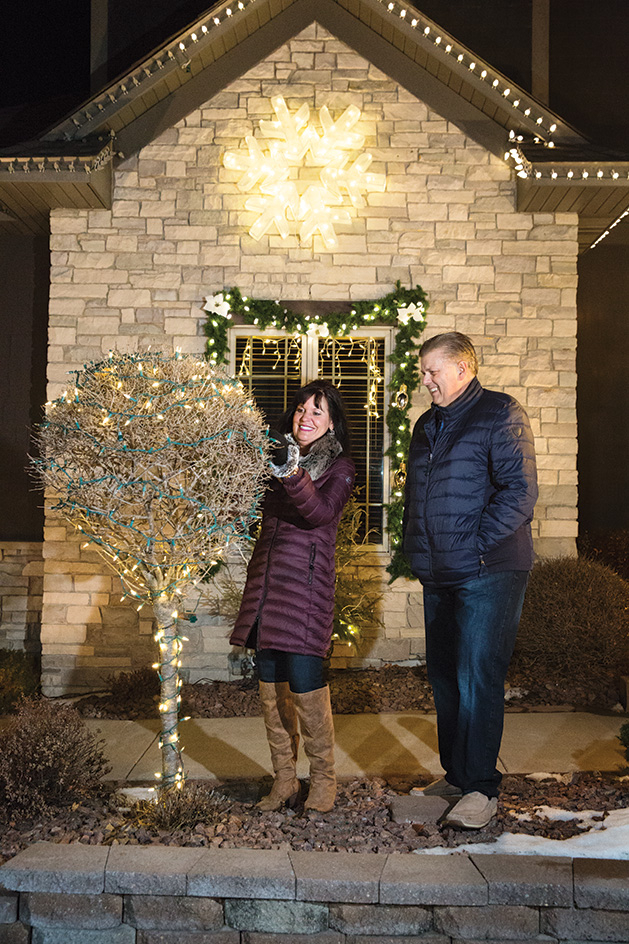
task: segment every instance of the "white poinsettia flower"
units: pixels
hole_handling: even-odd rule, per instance
[[[227,318],[230,311],[230,305],[221,292],[212,296],[208,296],[205,300],[204,310],[218,314],[219,316]]]
[[[407,325],[410,319],[420,322],[424,320],[423,308],[422,304],[418,306],[414,303],[410,303],[409,305],[398,308],[398,320],[402,325]]]
[[[308,336],[313,337],[319,337],[323,338],[328,337],[330,333],[327,325],[314,323],[309,326],[306,332]]]

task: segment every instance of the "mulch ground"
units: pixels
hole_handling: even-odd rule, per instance
[[[432,692],[426,676],[425,666],[411,666],[386,665],[381,668],[355,671],[333,670],[329,673],[332,707],[336,714],[376,713],[412,710],[434,712]],[[611,710],[618,709],[619,689],[613,678],[579,680],[565,679],[547,682],[531,672],[511,671],[506,696],[506,711]],[[205,681],[183,685],[181,714],[199,718],[258,716],[262,714],[256,679],[250,677],[227,682]],[[132,674],[126,688],[114,689],[111,694],[93,695],[81,699],[75,704],[84,718],[120,718],[137,720],[155,717],[159,699],[157,675],[149,669]]]
[[[35,841],[45,840],[64,843],[106,844],[160,844],[202,847],[285,849],[324,851],[405,852],[437,846],[454,847],[471,841],[491,843],[506,830],[562,840],[583,832],[577,821],[555,821],[536,814],[538,807],[551,806],[571,811],[596,810],[602,821],[610,810],[629,807],[629,778],[619,774],[587,772],[539,781],[519,776],[504,777],[498,813],[487,828],[473,832],[433,823],[394,823],[390,809],[393,800],[423,782],[368,778],[340,784],[336,807],[327,815],[303,811],[303,798],[295,808],[264,814],[253,807],[257,798],[267,792],[271,782],[231,782],[217,785],[212,793],[208,783],[195,783],[191,792],[203,798],[203,803],[188,802],[185,810],[168,825],[156,823],[148,807],[130,807],[115,792],[124,784],[107,784],[100,795],[47,815],[24,821],[0,807],[0,863]],[[433,700],[423,667],[389,666],[378,670],[338,671],[329,674],[333,706],[335,713],[383,712],[411,710],[434,711]],[[585,686],[568,681],[549,683],[514,673],[510,674],[506,711],[618,710],[618,690],[611,679]],[[202,718],[259,715],[261,711],[255,679],[249,678],[231,682],[205,682],[184,686],[182,713]],[[156,718],[158,698],[151,675],[138,672],[129,690],[81,699],[75,705],[85,718]],[[218,809],[208,815],[208,793],[210,805],[216,797]]]

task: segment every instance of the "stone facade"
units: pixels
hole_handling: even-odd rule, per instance
[[[42,546],[40,542],[0,542],[0,648],[38,652],[39,646],[43,588],[43,571]]]
[[[421,285],[431,300],[426,336],[450,329],[469,333],[479,349],[482,383],[511,393],[527,407],[536,436],[541,491],[533,530],[539,555],[573,554],[577,527],[576,456],[576,312],[577,214],[533,214],[516,212],[516,183],[509,167],[320,27],[314,24],[147,146],[117,165],[112,210],[55,210],[51,218],[52,272],[49,347],[49,398],[56,398],[68,383],[68,371],[105,357],[110,349],[203,351],[203,297],[236,285],[246,294],[264,298],[330,300],[382,297],[400,280],[405,285]],[[222,167],[224,149],[241,147],[244,136],[256,132],[260,118],[273,118],[270,97],[283,94],[291,110],[308,101],[313,113],[325,103],[336,116],[351,102],[362,108],[361,129],[374,159],[373,169],[387,174],[387,191],[371,195],[332,253],[318,240],[301,246],[297,238],[264,237],[259,243],[246,233],[252,219],[236,186],[237,174]],[[47,515],[43,629],[44,687],[48,694],[88,689],[98,675],[143,661],[150,636],[151,619],[138,619],[118,602],[118,583],[60,522]],[[383,628],[357,652],[337,651],[337,664],[368,664],[422,657],[423,648],[420,587],[414,582],[399,581],[390,588],[383,579]],[[205,614],[183,656],[191,677],[229,677],[228,625],[218,617]],[[419,393],[412,408],[415,419],[427,404]],[[382,570],[388,558],[381,554],[375,564]]]

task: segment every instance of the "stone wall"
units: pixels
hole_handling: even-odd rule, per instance
[[[43,590],[43,571],[42,546],[41,542],[0,542],[0,648],[24,650],[31,652],[39,652]]]
[[[67,371],[105,357],[111,348],[127,351],[146,349],[202,351],[203,297],[236,284],[244,293],[266,298],[327,300],[380,298],[400,279],[404,285],[422,285],[431,300],[426,335],[457,329],[471,335],[480,352],[482,383],[514,394],[528,409],[537,439],[541,491],[533,530],[538,554],[573,554],[576,531],[576,432],[575,387],[577,215],[517,213],[515,180],[508,166],[315,24],[140,151],[122,161],[116,169],[112,210],[56,210],[51,217],[52,271],[49,348],[49,398],[58,397],[68,382]],[[283,94],[291,110],[308,101],[313,115],[325,103],[336,116],[351,102],[362,108],[361,128],[374,159],[373,169],[387,174],[387,191],[372,195],[332,253],[317,240],[302,246],[295,237],[270,236],[257,242],[246,233],[252,219],[236,186],[237,174],[222,167],[224,149],[241,147],[245,135],[257,132],[259,119],[273,117],[270,96]],[[49,516],[45,535],[44,684],[48,694],[90,687],[87,671],[97,657],[112,669],[143,651],[142,623],[125,631],[126,656],[102,645],[97,656],[95,643],[108,637],[102,630],[118,591],[66,527]],[[357,652],[337,650],[337,662],[356,665],[421,658],[423,651],[420,586],[403,580],[389,588],[383,575],[383,627]],[[215,617],[204,616],[185,654],[195,675],[228,677],[227,626]],[[412,409],[416,418],[427,403],[419,393]]]
[[[27,944],[31,930],[33,944],[273,944],[475,944],[480,941],[559,944],[582,942],[626,942],[629,923],[629,864],[625,861],[501,855],[454,855],[297,852],[238,849],[198,849],[167,846],[95,846],[37,843],[0,867],[0,939],[13,944]]]

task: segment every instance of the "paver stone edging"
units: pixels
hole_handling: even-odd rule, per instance
[[[629,942],[629,861],[528,856],[454,854],[450,855],[300,852],[287,850],[217,849],[162,846],[95,846],[38,842],[0,866],[0,941],[27,941],[32,927],[32,940],[47,944],[81,941],[157,944],[175,934],[182,943],[233,941],[238,944],[261,944],[302,939],[350,944],[359,940],[402,941],[500,940],[539,941],[540,932],[558,941],[585,940]]]

